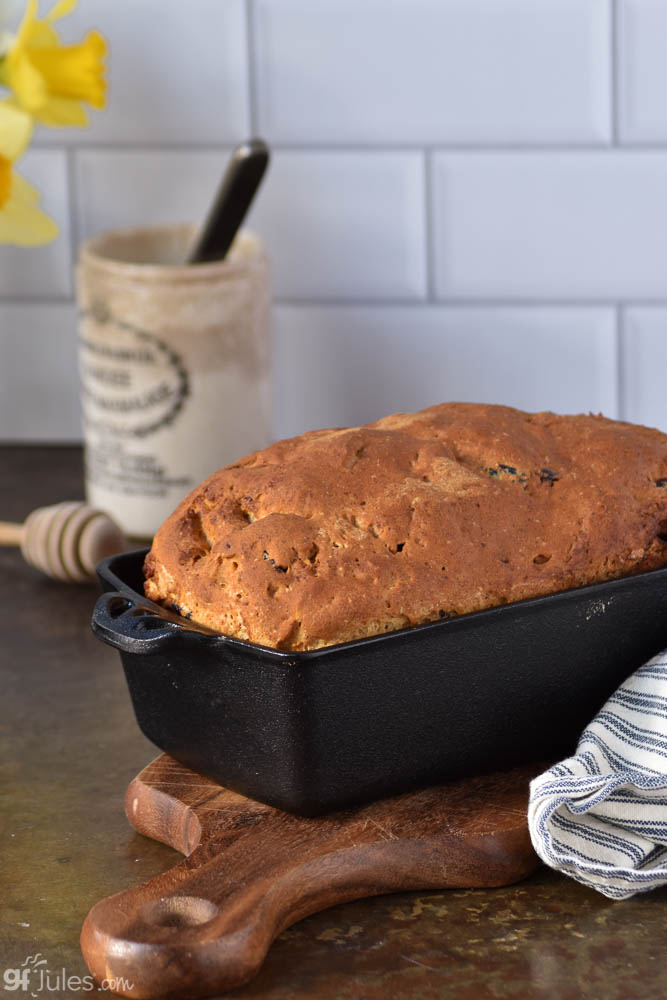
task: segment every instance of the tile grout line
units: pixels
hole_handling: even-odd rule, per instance
[[[617,370],[616,374],[617,382],[617,397],[618,419],[623,420],[627,420],[627,404],[625,386],[625,365],[624,306],[618,303],[615,309],[616,341],[616,354]]]
[[[64,301],[71,301],[75,296],[74,275],[78,254],[79,235],[78,222],[78,210],[76,164],[75,160],[76,150],[70,146],[65,149],[67,181],[68,205],[70,255],[69,281],[70,295]]]
[[[53,295],[36,297],[28,295],[20,296],[0,296],[0,308],[5,307],[30,307],[34,306],[38,308],[49,307],[64,305],[74,305],[74,294],[67,296],[61,296]]]
[[[424,190],[424,216],[426,251],[425,259],[426,267],[426,301],[432,304],[435,300],[435,249],[433,220],[434,216],[432,174],[432,155],[426,148],[423,152]]]
[[[402,308],[420,310],[428,309],[445,310],[450,309],[465,310],[502,310],[533,311],[543,309],[558,311],[609,309],[621,312],[625,309],[652,307],[667,309],[667,297],[616,300],[608,299],[548,299],[478,298],[472,299],[446,298],[429,300],[422,298],[362,298],[300,297],[275,295],[272,300],[273,306],[296,308],[316,308],[337,309],[366,308],[371,309]],[[75,296],[73,291],[70,295],[48,295],[42,296],[20,295],[0,295],[0,306],[30,306],[75,305]]]
[[[611,144],[613,148],[619,148],[619,81],[618,77],[620,64],[619,53],[619,35],[618,26],[619,14],[617,0],[610,0],[610,69],[611,75],[610,79],[611,123]]]
[[[607,155],[611,152],[629,156],[638,153],[652,152],[660,155],[667,153],[667,141],[637,142],[612,145],[603,142],[587,143],[562,142],[549,144],[531,143],[507,143],[405,142],[365,143],[361,142],[317,143],[282,142],[278,140],[271,142],[272,149],[278,152],[307,153],[311,154],[360,153],[383,155],[400,152],[456,154],[503,155],[523,154],[532,155],[574,155],[584,153],[595,155]],[[245,137],[241,136],[237,140],[213,141],[192,140],[185,143],[170,141],[137,141],[91,142],[65,141],[59,145],[37,140],[32,143],[31,149],[43,151],[61,149],[84,153],[179,152],[186,154],[193,152],[219,152],[233,149]],[[258,113],[251,110],[251,118]]]
[[[653,306],[667,308],[667,295],[662,298],[645,297],[636,299],[590,298],[541,298],[537,299],[507,298],[456,298],[436,298],[429,300],[418,298],[372,298],[350,297],[346,298],[281,296],[276,295],[273,299],[273,305],[296,307],[352,308],[357,307],[379,308],[398,307],[421,309],[429,308],[442,309],[501,309],[534,310],[543,309],[582,310],[605,309],[613,310],[617,308]]]
[[[251,137],[255,137],[258,132],[258,109],[256,79],[257,81],[256,70],[257,64],[256,57],[255,14],[253,0],[245,0],[246,24],[246,40],[248,75],[247,83],[248,87],[248,98],[249,120]]]

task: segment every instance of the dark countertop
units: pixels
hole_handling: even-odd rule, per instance
[[[42,953],[54,975],[64,968],[69,977],[88,974],[78,946],[80,927],[89,908],[102,897],[150,878],[177,862],[176,852],[132,832],[123,813],[123,794],[130,779],[158,753],[136,727],[117,653],[94,639],[88,625],[97,587],[68,586],[45,579],[24,564],[17,550],[0,549],[1,644],[0,786],[3,848],[0,869],[0,989],[4,969],[19,967],[28,956]],[[232,995],[239,998],[357,1000],[429,998],[543,1000],[656,1000],[667,996],[667,889],[623,902],[615,902],[545,869],[517,886],[502,889],[400,894],[355,902],[312,916],[288,930],[275,943],[258,978]],[[0,519],[21,521],[34,507],[82,495],[81,456],[77,448],[0,447]],[[73,998],[87,993],[59,989],[44,995]],[[3,990],[3,995],[17,997],[29,994]]]

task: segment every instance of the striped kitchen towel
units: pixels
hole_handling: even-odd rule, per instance
[[[667,884],[667,650],[644,665],[621,686],[585,730],[573,756],[549,769],[531,783],[528,818],[533,847],[542,860],[548,865],[599,891],[611,899],[621,899]]]

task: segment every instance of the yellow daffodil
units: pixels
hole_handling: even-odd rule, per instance
[[[14,103],[27,112],[37,121],[48,126],[85,126],[88,120],[82,101],[99,110],[105,106],[106,90],[103,61],[106,54],[106,41],[97,31],[91,31],[83,41],[74,45],[62,45],[52,23],[70,13],[76,6],[77,0],[58,0],[43,20],[37,18],[38,0],[29,0],[18,33],[10,43],[5,56],[0,62],[0,82],[12,90]]]
[[[13,162],[21,155],[29,140],[33,128],[29,114],[4,102],[0,106],[0,243],[10,243],[22,246],[32,246],[48,242],[58,234],[56,223],[38,208],[40,194],[21,176],[14,171]]]

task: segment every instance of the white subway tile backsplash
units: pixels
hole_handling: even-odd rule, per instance
[[[304,143],[331,142],[461,142],[465,143],[512,142],[606,142],[610,136],[610,4],[605,0],[316,0],[256,0],[257,89],[260,127],[275,141]]]
[[[265,237],[272,257],[275,295],[286,298],[423,298],[426,293],[426,248],[424,198],[424,163],[422,154],[409,152],[363,152],[292,153],[278,151],[275,156],[249,224]]]
[[[41,304],[20,305],[0,303],[0,439],[6,441],[60,441],[79,440],[81,436],[77,358],[76,311],[72,304]]]
[[[624,311],[621,354],[623,377],[623,417],[629,421],[656,427],[667,433],[667,307],[630,308]]]
[[[391,412],[416,410],[446,400],[502,403],[530,410],[551,409],[562,412],[598,411],[617,417],[617,385],[615,319],[613,309],[599,308],[462,308],[422,306],[305,307],[277,306],[274,318],[274,436],[296,435],[308,429],[368,422]]]
[[[663,142],[667,139],[667,115],[665,111],[665,95],[667,91],[667,63],[665,41],[667,34],[667,4],[662,0],[618,0],[618,36],[619,70],[618,96],[619,106],[619,134],[621,141],[628,143]]]
[[[416,298],[425,295],[426,273],[423,195],[424,170],[422,156],[416,153],[275,153],[248,224],[265,237],[272,257],[274,293],[279,297],[353,297]],[[202,220],[210,206],[230,152],[179,152],[92,151],[78,153],[78,194],[82,237],[115,227]]]
[[[411,409],[447,398],[498,400],[529,408],[596,409],[667,428],[662,372],[667,371],[667,119],[662,95],[667,91],[667,0],[190,0],[87,0],[56,24],[66,41],[77,41],[95,27],[110,39],[110,105],[85,130],[40,128],[19,169],[37,186],[62,232],[54,243],[39,248],[0,247],[0,346],[0,438],[59,440],[79,436],[72,305],[72,243],[106,229],[205,219],[235,143],[257,130],[272,143],[272,163],[247,224],[265,237],[272,260],[276,324],[276,435],[296,433],[310,426],[369,420],[395,408]],[[25,4],[13,1],[0,12],[0,28],[13,30]],[[624,317],[619,358],[615,322],[619,304]]]
[[[71,293],[71,249],[66,156],[62,150],[43,150],[31,149],[16,163],[16,170],[38,189],[41,195],[40,206],[57,222],[60,231],[58,237],[51,243],[36,247],[19,247],[6,244],[0,246],[0,296],[33,297],[37,299],[51,296],[64,297]]]
[[[667,154],[619,151],[604,153],[440,153],[433,158],[435,283],[439,298],[485,298],[611,300],[667,297]]]
[[[85,150],[76,155],[76,171],[79,229],[79,237],[83,239],[110,229],[177,222],[195,222],[205,217],[226,166],[230,150],[212,152],[103,150]]]
[[[39,141],[82,141],[99,143],[166,142],[187,145],[191,142],[237,142],[247,137],[249,126],[248,67],[245,0],[163,0],[85,0],[74,13],[56,24],[64,39],[76,43],[92,28],[99,30],[109,42],[108,71],[108,106],[103,112],[90,112],[91,125],[86,131],[39,129]]]

